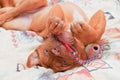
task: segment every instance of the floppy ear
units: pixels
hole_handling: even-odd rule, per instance
[[[29,55],[27,62],[27,66],[30,67],[35,66],[39,64],[39,58],[37,53],[35,52],[33,52],[33,53]]]
[[[100,10],[96,12],[91,18],[89,22],[89,25],[95,29],[99,34],[100,38],[101,37],[105,29],[106,23],[106,21],[104,13],[102,10]]]

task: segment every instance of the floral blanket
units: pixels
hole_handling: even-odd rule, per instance
[[[104,48],[102,58],[95,60],[91,61],[91,62],[84,65],[85,66],[75,68],[71,70],[64,72],[53,73],[51,69],[47,69],[43,67],[38,67],[38,66],[27,69],[25,69],[25,64],[28,56],[37,46],[41,45],[43,41],[44,41],[42,37],[37,36],[34,32],[30,31],[20,31],[10,30],[6,30],[1,27],[0,30],[0,46],[1,44],[0,51],[0,80],[120,80],[120,75],[119,77],[120,71],[120,15],[119,17],[120,11],[120,1],[118,0],[59,0],[59,2],[69,1],[73,2],[82,8],[87,14],[90,18],[98,9],[102,9],[105,12],[107,23],[106,29],[104,35],[102,36],[102,40],[106,40],[107,43],[104,46]],[[52,0],[54,1],[56,0]]]

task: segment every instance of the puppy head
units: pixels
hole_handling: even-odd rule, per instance
[[[76,63],[72,56],[69,52],[63,45],[64,44],[62,44],[53,37],[49,37],[51,38],[46,39],[43,44],[38,47],[28,58],[27,66],[30,67],[37,65],[44,66],[42,67],[50,68],[54,70],[54,72],[63,71],[73,68],[77,66],[80,66],[80,64]],[[78,53],[77,55],[79,55]]]

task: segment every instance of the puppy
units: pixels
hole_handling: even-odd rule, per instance
[[[87,17],[83,11],[76,5],[68,2],[69,3],[64,3],[52,5],[48,5],[48,6],[42,8],[36,12],[23,14],[17,17],[10,21],[4,23],[2,26],[7,29],[26,30],[30,30],[34,31],[39,35],[45,38],[45,40],[42,45],[41,45],[35,49],[35,50],[28,58],[27,62],[27,66],[30,67],[37,65],[44,66],[42,67],[50,68],[54,70],[54,72],[63,71],[79,66],[80,66],[83,64],[79,61],[82,60],[87,60],[87,56],[88,56],[84,50],[85,46],[91,43],[93,43],[99,41],[101,37],[104,32],[106,23],[105,17],[103,12],[100,10],[94,14],[90,20]],[[75,53],[75,56],[73,56],[78,58],[73,58],[72,54],[69,54],[73,52]],[[51,36],[47,36],[50,34],[55,34]],[[82,23],[80,20],[80,19],[83,21]],[[21,23],[22,21],[22,25]],[[77,63],[76,61],[77,59]]]

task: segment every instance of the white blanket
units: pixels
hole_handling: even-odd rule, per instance
[[[87,64],[82,67],[80,67],[64,72],[53,73],[51,69],[47,69],[42,67],[35,67],[24,70],[25,68],[26,61],[29,54],[38,46],[43,42],[43,39],[34,34],[34,32],[28,31],[24,31],[6,30],[0,27],[0,43],[1,47],[0,48],[0,80],[120,80],[120,75],[119,77],[120,71],[120,15],[119,17],[120,11],[120,1],[118,0],[68,0],[70,1],[75,3],[84,9],[84,10],[90,18],[98,9],[103,9],[106,15],[107,25],[106,31],[104,34],[103,38],[108,40],[110,48],[109,50],[104,50],[102,58],[98,60],[95,60]],[[67,0],[63,0],[66,1],[68,1]]]

